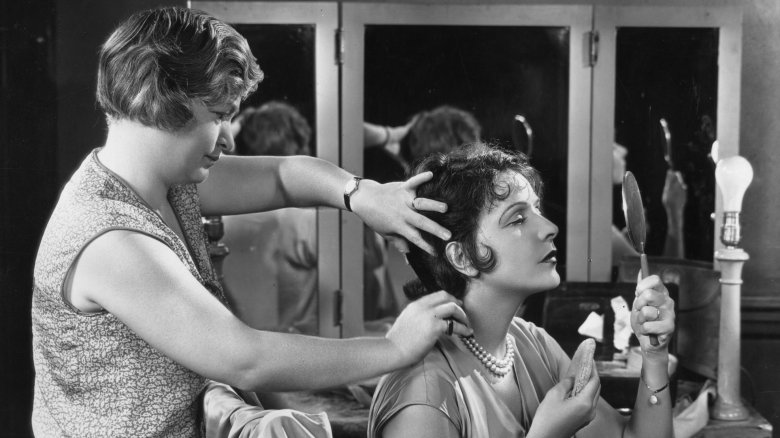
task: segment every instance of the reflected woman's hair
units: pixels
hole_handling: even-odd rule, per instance
[[[456,147],[480,141],[481,131],[481,126],[474,115],[467,111],[448,105],[441,105],[429,111],[422,111],[413,116],[414,121],[408,133],[401,142],[401,153],[406,162],[411,162],[433,153],[445,153]]]
[[[451,231],[452,235],[450,241],[445,241],[424,232],[422,234],[426,241],[432,245],[435,252],[434,257],[411,244],[407,259],[419,278],[404,287],[405,295],[412,300],[441,288],[458,298],[462,298],[467,286],[468,277],[456,270],[449,262],[445,253],[446,245],[451,241],[460,242],[467,260],[480,272],[490,272],[497,264],[491,248],[478,244],[477,238],[479,221],[482,211],[509,196],[509,188],[498,180],[504,172],[516,172],[527,179],[537,194],[541,197],[542,183],[539,173],[530,165],[526,156],[519,152],[508,151],[483,143],[477,143],[458,148],[446,154],[433,154],[419,161],[411,170],[410,176],[429,171],[433,173],[433,178],[417,189],[417,196],[444,202],[449,207],[445,213],[427,211],[422,213]]]
[[[252,108],[245,110],[243,126],[237,139],[237,148],[241,155],[266,155],[275,156],[310,155],[311,128],[308,122],[294,106],[282,101],[270,101],[256,109]]]

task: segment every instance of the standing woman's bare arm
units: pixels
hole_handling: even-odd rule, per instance
[[[203,214],[237,214],[271,210],[286,207],[299,207],[322,206],[343,208],[343,187],[353,175],[325,160],[307,156],[278,157],[266,156],[223,156],[210,170],[208,178],[199,187]]]
[[[269,391],[311,389],[338,385],[375,376],[419,360],[448,326],[441,318],[452,316],[465,322],[465,315],[450,295],[440,293],[423,303],[404,311],[386,338],[371,338],[336,340],[259,331],[252,329],[241,322],[200,284],[169,248],[152,237],[131,231],[111,231],[97,238],[85,248],[72,273],[69,291],[73,303],[90,303],[113,314],[144,340],[170,358],[201,375],[245,389]],[[464,326],[456,324],[456,331],[468,333]]]
[[[207,180],[199,186],[202,212],[206,215],[235,214],[289,207],[326,206],[344,209],[344,187],[353,175],[326,161],[308,156],[284,157],[245,157],[225,156],[213,167]],[[404,181],[381,184],[371,180],[363,180],[351,199],[352,210],[363,221],[376,232],[388,237],[401,237],[429,252],[433,249],[420,235],[420,231],[425,231],[446,240],[450,237],[450,232],[418,212],[422,210],[446,211],[447,206],[440,202],[416,197],[416,188],[433,177],[429,171]],[[402,239],[397,239],[396,244],[403,246]]]

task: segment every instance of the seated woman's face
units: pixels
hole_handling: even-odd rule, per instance
[[[498,177],[496,191],[500,193],[509,193],[506,198],[483,210],[479,221],[478,240],[481,250],[486,246],[492,249],[496,262],[495,269],[489,272],[483,272],[480,277],[485,284],[495,290],[513,292],[521,291],[534,293],[557,287],[560,282],[560,277],[556,270],[555,246],[553,240],[558,231],[557,226],[545,218],[539,209],[540,201],[532,186],[525,177],[515,171],[506,171]]]

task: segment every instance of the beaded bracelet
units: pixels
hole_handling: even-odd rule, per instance
[[[669,387],[669,381],[664,385],[660,388],[655,390],[649,387],[645,381],[643,375],[643,370],[640,374],[640,379],[642,382],[651,393],[651,394],[648,400],[650,404],[655,405],[659,402],[658,398],[656,395]]]

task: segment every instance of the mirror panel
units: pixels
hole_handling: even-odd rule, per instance
[[[407,122],[413,113],[445,102],[473,112],[483,127],[482,138],[510,147],[533,148],[532,157],[547,179],[547,201],[562,202],[564,218],[555,221],[569,235],[558,238],[558,247],[566,256],[565,275],[569,281],[607,281],[611,275],[610,227],[622,219],[613,203],[612,146],[616,141],[628,143],[627,167],[637,173],[651,214],[651,254],[658,251],[658,234],[665,224],[658,214],[657,174],[665,171],[663,153],[658,152],[661,130],[652,128],[656,117],[668,120],[681,172],[707,172],[692,164],[706,157],[706,147],[689,148],[703,134],[716,133],[722,158],[738,153],[740,88],[741,10],[729,7],[703,8],[513,5],[341,4],[285,2],[195,2],[191,4],[244,28],[268,77],[249,103],[261,103],[275,98],[299,99],[314,132],[312,151],[356,174],[364,174],[363,121],[395,126]],[[364,273],[354,266],[364,266],[364,225],[354,215],[330,209],[317,210],[318,275],[318,334],[326,336],[355,336],[365,333],[365,316],[375,308],[364,306]],[[689,223],[702,219],[714,202],[715,222],[704,232],[686,237],[686,257],[708,261],[708,248],[718,249],[717,232],[721,208],[719,196],[708,196],[706,175],[700,174],[703,188],[696,188],[696,199],[685,208]],[[658,114],[662,82],[663,64],[670,68],[693,68],[687,83],[673,83],[675,105],[669,116]],[[593,29],[599,33],[598,61],[593,68],[588,64],[588,32]],[[535,64],[535,46],[548,48],[555,56]],[[408,269],[393,248],[387,269]],[[291,42],[299,49],[279,50],[282,62],[274,61],[274,48]],[[702,114],[709,114],[714,128],[701,129]],[[700,113],[698,124],[687,116],[686,106]],[[533,130],[529,138],[526,126],[512,121],[519,114]],[[669,42],[667,32],[687,41],[682,45]],[[340,19],[343,27],[342,40],[334,39]],[[394,284],[394,298],[399,302],[401,284]],[[686,52],[696,59],[671,60]],[[455,28],[470,38],[458,42]],[[491,71],[511,80],[492,80]],[[301,59],[314,57],[313,64],[301,65]],[[646,99],[651,105],[634,105],[637,99]],[[639,84],[636,77],[645,75],[648,84]],[[532,41],[525,49],[517,39]],[[697,204],[696,214],[686,210]],[[484,65],[477,69],[473,57]],[[508,54],[507,44],[516,51]],[[640,142],[633,138],[645,133]],[[548,216],[555,213],[546,205]]]
[[[569,44],[569,29],[565,27],[452,26],[368,25],[365,30],[365,92],[364,112],[366,121],[391,126],[404,125],[422,111],[429,111],[442,105],[452,106],[471,113],[480,125],[482,139],[499,147],[520,150],[528,154],[528,140],[533,139],[532,163],[541,172],[545,185],[543,208],[546,215],[563,230],[566,217],[567,181],[565,173],[558,170],[567,168]],[[392,248],[384,254],[368,256],[372,252],[366,251],[364,310],[366,320],[371,321],[395,315],[406,302],[401,289],[404,283],[415,276],[406,268],[400,274],[395,270],[383,281],[384,270],[379,261],[398,256]],[[555,241],[559,249],[559,271],[565,276],[566,233],[561,233]],[[524,131],[518,133],[515,115],[522,115],[532,128],[531,139]],[[364,157],[365,177],[376,179],[372,171],[368,150]]]
[[[393,126],[404,125],[418,112],[446,104],[471,112],[482,127],[481,138],[505,147],[527,149],[533,143],[532,161],[542,172],[546,185],[544,210],[568,234],[557,238],[555,243],[567,261],[559,266],[568,278],[580,278],[585,271],[587,247],[586,224],[576,217],[573,231],[571,208],[587,210],[587,186],[573,183],[571,170],[576,162],[575,178],[589,179],[587,166],[580,166],[588,158],[589,94],[589,68],[583,63],[584,35],[591,24],[592,8],[576,6],[495,6],[370,4],[348,3],[343,6],[343,20],[345,32],[342,99],[344,164],[346,169],[362,174],[368,170],[368,150],[363,150],[362,122]],[[382,333],[385,315],[392,318],[405,301],[401,288],[414,275],[394,248],[387,249],[385,268],[390,271],[392,293],[373,294],[366,286],[372,275],[379,275],[361,244],[372,239],[360,223],[347,216],[341,229],[350,239],[343,239],[344,266],[342,272],[345,297],[345,334]],[[378,307],[368,302],[383,302],[384,297],[392,297],[391,306]],[[350,272],[345,267],[358,261],[364,272]],[[519,114],[532,129],[532,139],[527,134],[526,126],[514,120]],[[366,238],[354,239],[358,232]]]
[[[717,237],[722,209],[714,182],[713,165],[708,156],[712,142],[717,139],[722,158],[739,152],[739,138],[741,13],[738,7],[625,7],[595,6],[594,29],[599,33],[598,61],[594,67],[590,222],[588,234],[591,238],[589,281],[608,281],[614,277],[618,254],[613,254],[616,231],[623,223],[619,186],[615,185],[613,145],[627,143],[626,167],[636,174],[645,203],[649,223],[647,252],[651,255],[684,256],[688,261],[711,263],[714,251],[722,247]],[[666,243],[667,218],[662,199],[668,165],[664,157],[664,135],[660,121],[662,117],[667,123],[672,149],[671,160],[687,186],[686,205],[671,210],[682,211],[684,220],[683,239],[675,239],[686,247],[672,252],[676,245]],[[709,219],[714,211],[715,222]]]
[[[315,209],[283,209],[275,211],[223,217],[225,236],[222,241],[230,251],[223,264],[223,285],[233,311],[245,322],[257,329],[313,334],[318,333],[317,248],[317,217]],[[258,85],[258,90],[242,103],[241,108],[244,113],[249,109],[257,109],[270,102],[284,102],[297,110],[311,131],[308,147],[312,155],[316,155],[317,143],[315,111],[314,38],[314,26],[307,24],[234,24],[235,28],[246,38],[264,73],[264,80]],[[241,130],[236,137],[236,152],[241,155],[253,155],[264,146],[260,137],[282,136],[281,130],[260,122],[258,116],[247,116]],[[273,119],[286,113],[280,111],[275,113],[268,112],[265,120],[280,123],[282,119]],[[301,132],[304,128],[289,124],[284,128]]]
[[[566,232],[567,173],[559,171],[568,167],[569,29],[565,27],[451,26],[369,25],[365,32],[365,92],[364,112],[366,121],[391,126],[405,125],[418,113],[446,105],[470,112],[481,126],[481,138],[497,146],[529,153],[532,163],[541,172],[545,185],[543,208],[546,216],[560,226],[561,233],[556,239],[559,255],[559,271],[565,279],[566,265]],[[367,332],[382,331],[384,322],[393,317],[407,302],[402,290],[403,284],[415,277],[395,249],[377,248],[372,231],[365,229],[364,276],[364,314]],[[371,157],[369,149],[364,154],[364,175],[373,179]],[[532,134],[518,128],[517,115],[522,115]]]
[[[222,240],[230,251],[223,262],[224,284],[232,308],[243,321],[256,328],[333,337],[341,336],[340,327],[334,317],[334,296],[339,288],[338,261],[328,255],[339,251],[339,212],[335,209],[288,209],[247,215],[223,217],[225,236]],[[242,103],[242,110],[259,107],[270,102],[284,102],[298,111],[300,118],[297,123],[281,124],[274,118],[287,113],[283,108],[268,112],[265,124],[248,117],[236,139],[238,153],[253,154],[247,144],[261,145],[257,138],[283,138],[267,126],[295,129],[299,138],[303,123],[310,128],[308,151],[297,149],[294,154],[306,153],[338,163],[337,95],[337,66],[333,63],[334,45],[333,37],[337,23],[336,4],[243,2],[193,2],[192,7],[204,10],[230,23],[246,38],[264,73],[264,78],[257,90]]]
[[[716,138],[717,114],[718,28],[655,28],[618,28],[616,50],[615,116],[615,143],[626,147],[626,169],[634,173],[640,186],[646,212],[647,230],[646,254],[658,256],[669,256],[704,261],[712,261],[714,226],[711,216],[715,207],[714,164],[709,156],[712,145]],[[622,229],[625,224],[621,208],[620,185],[613,192],[613,223]],[[675,180],[666,181],[667,171],[670,167],[681,174],[686,190]],[[683,252],[675,251],[673,242],[681,240]],[[682,224],[677,226],[676,216],[682,218]],[[667,134],[671,147],[666,150]],[[617,262],[617,254],[613,254],[613,265]]]
[[[258,86],[257,90],[242,103],[241,109],[256,108],[270,101],[283,101],[295,107],[305,119],[311,128],[310,155],[317,156],[317,138],[315,88],[316,84],[315,69],[315,26],[311,24],[242,24],[232,24],[247,40],[265,77]]]

